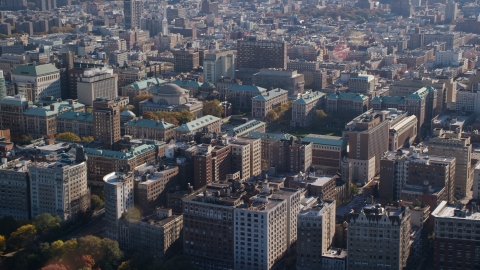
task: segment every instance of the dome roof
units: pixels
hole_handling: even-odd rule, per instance
[[[132,112],[128,110],[128,107],[127,110],[124,111],[119,115],[127,117],[131,117],[133,118],[137,116]]]
[[[176,95],[178,96],[183,95],[185,94],[185,90],[179,86],[175,84],[166,84],[161,86],[160,86],[157,92],[157,93],[161,94],[172,95]]]

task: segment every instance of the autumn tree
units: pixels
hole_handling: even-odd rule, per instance
[[[203,112],[204,115],[212,115],[218,117],[222,117],[222,116],[224,113],[224,109],[220,102],[216,99],[213,100],[209,101],[208,101],[204,103]]]
[[[67,270],[67,269],[64,265],[56,263],[57,264],[50,264],[40,269],[43,270]]]
[[[95,264],[95,261],[90,254],[85,254],[78,257],[75,260],[77,267],[85,269],[92,269]]]
[[[80,142],[81,140],[79,136],[74,133],[70,132],[63,132],[65,133],[61,133],[57,134],[56,138],[59,140],[65,141],[76,142]]]
[[[134,112],[137,114],[139,114],[139,103],[145,100],[151,99],[153,96],[149,94],[140,94],[142,95],[137,95],[137,96],[133,98],[132,102],[134,107],[136,111]]]
[[[313,117],[312,122],[313,127],[317,128],[321,128],[325,126],[328,117],[327,114],[322,110],[316,110]]]
[[[84,136],[86,137],[81,137],[81,142],[87,143],[90,142],[94,141],[94,137],[92,136]]]
[[[171,112],[159,111],[155,112],[156,119],[161,120],[162,118],[165,122],[173,124],[176,126],[192,121],[194,118],[194,114],[185,110],[180,111],[182,112]],[[172,119],[177,119],[175,120]]]
[[[158,120],[158,117],[152,112],[146,112],[142,114],[142,118],[145,119],[154,120]]]
[[[29,224],[20,227],[14,232],[11,235],[7,242],[10,247],[16,250],[20,249],[31,243],[36,239],[36,235],[37,231],[34,225]]]
[[[6,248],[6,240],[5,236],[1,235],[0,236],[0,255],[4,253],[3,252]]]
[[[274,110],[270,110],[267,114],[265,118],[265,121],[269,124],[273,123],[278,120],[278,115]]]

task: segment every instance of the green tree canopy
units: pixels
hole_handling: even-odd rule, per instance
[[[358,188],[354,183],[350,183],[349,187],[349,191],[350,195],[352,198],[358,194]]]
[[[76,133],[68,132],[63,132],[65,133],[61,133],[57,134],[56,138],[59,140],[74,142],[79,142],[81,141],[80,137],[75,134]]]
[[[104,201],[97,195],[93,194],[92,196],[91,194],[91,206],[93,210],[98,210],[104,207]]]
[[[34,241],[36,239],[36,235],[37,231],[34,225],[29,224],[20,227],[14,232],[11,235],[7,242],[10,247],[16,250],[23,248]]]
[[[204,103],[203,112],[204,115],[212,115],[218,117],[222,117],[224,113],[224,109],[223,106],[220,105],[220,101],[216,100],[218,99],[213,99],[215,100],[208,101]]]
[[[61,219],[57,216],[53,216],[49,213],[44,213],[35,217],[33,224],[37,230],[41,235],[45,235],[51,232],[60,228]]]

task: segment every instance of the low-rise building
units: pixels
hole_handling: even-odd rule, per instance
[[[125,232],[125,237],[120,237],[119,243],[120,247],[130,252],[135,252],[152,254],[159,259],[172,254],[176,251],[173,250],[175,244],[180,244],[183,227],[183,215],[173,215],[171,209],[157,208],[155,213],[153,214],[139,219],[131,218],[127,215],[125,219],[121,220],[122,231]]]
[[[184,135],[194,134],[198,131],[202,131],[205,127],[209,132],[220,132],[221,118],[215,117],[216,116],[207,115],[194,120],[180,126],[174,129],[175,140],[182,140]]]
[[[154,164],[146,163],[139,166],[134,169],[134,180],[135,190],[134,195],[135,204],[139,206],[144,211],[152,210],[159,205],[166,205],[167,200],[166,195],[169,188],[174,187],[178,184],[178,178],[179,168],[175,166],[162,167],[158,167]]]
[[[289,95],[301,94],[304,92],[305,78],[303,74],[299,74],[296,70],[290,70],[282,69],[270,68],[268,69],[263,69],[259,72],[253,75],[252,83],[259,86],[263,87],[267,89],[280,88],[287,90]]]
[[[197,117],[203,116],[203,103],[199,101],[194,98],[189,98],[189,91],[180,87],[175,84],[164,84],[166,85],[156,86],[150,89],[153,94],[152,100],[145,100],[139,103],[139,112],[142,114],[146,112],[166,111],[169,112],[180,112],[185,110],[193,114]]]
[[[252,117],[262,120],[264,119],[269,111],[288,102],[288,91],[278,88],[259,95],[252,98]]]
[[[317,92],[306,93],[300,96],[299,98],[292,102],[292,119],[289,126],[296,127],[307,127],[311,125],[313,117],[315,114],[315,110],[320,109],[323,104],[325,98],[325,94],[317,91]]]
[[[93,117],[91,113],[69,111],[61,114],[56,117],[56,122],[57,126],[56,129],[56,133],[72,132],[80,137],[93,136]]]
[[[247,136],[251,132],[265,132],[266,123],[261,121],[255,120],[251,120],[243,124],[234,127],[234,128],[227,130],[227,134],[231,136]]]
[[[174,138],[174,130],[175,126],[162,120],[142,119],[144,118],[139,117],[125,123],[124,125],[125,135],[130,135],[137,139],[150,139],[155,140],[164,141],[168,142],[169,140]]]
[[[227,100],[231,102],[236,110],[243,111],[252,111],[252,98],[256,97],[256,96],[265,94],[268,90],[265,88],[254,85],[255,86],[249,85],[235,84],[228,87],[225,91],[225,95]]]
[[[288,187],[298,189],[302,188],[306,190],[309,196],[316,197],[323,200],[336,200],[336,182],[339,177],[335,175],[315,176],[314,174],[306,173],[300,173],[288,182]]]
[[[104,176],[114,171],[118,172],[122,171],[126,172],[130,172],[136,167],[146,162],[155,162],[156,158],[156,149],[155,145],[150,145],[145,144],[135,147],[131,147],[130,151],[117,151],[105,150],[89,148],[85,148],[85,152],[88,158],[87,160],[88,176],[88,184],[93,185],[102,186],[104,182]]]
[[[331,94],[326,97],[326,113],[329,115],[355,116],[363,113],[367,111],[370,105],[369,99],[366,95],[350,93],[336,92]]]
[[[139,95],[146,95],[150,93],[150,89],[155,86],[163,84],[167,82],[159,78],[144,78],[144,79],[131,83],[122,87],[121,88],[121,95],[124,96],[128,96],[131,103],[135,97]]]
[[[347,155],[347,140],[344,138],[336,136],[330,136],[313,134],[309,134],[303,138],[303,142],[310,142],[313,144],[312,153],[312,165],[318,170],[320,169],[326,172],[335,172],[339,170],[341,166],[341,161],[343,156]]]

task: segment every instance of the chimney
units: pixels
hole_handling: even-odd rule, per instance
[[[53,104],[50,105],[50,110],[53,111],[55,111],[55,105]]]

